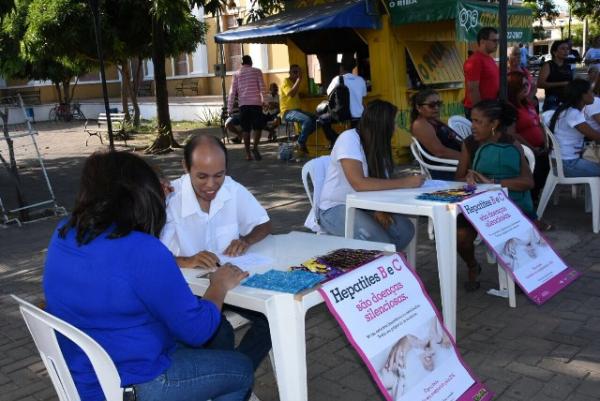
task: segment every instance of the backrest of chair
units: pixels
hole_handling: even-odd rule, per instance
[[[413,155],[419,164],[420,167],[422,172],[426,177],[427,179],[431,179],[431,175],[428,168],[427,169],[428,164],[424,161],[418,149],[416,141],[412,140],[414,141],[410,144],[410,149]]]
[[[535,155],[532,149],[525,145],[521,144],[521,145],[523,149],[525,158],[526,158],[531,172],[533,173],[535,169]]]
[[[551,169],[555,171],[555,175],[560,178],[565,178],[561,153],[560,145],[557,140],[554,134],[549,127],[551,119],[554,113],[554,110],[548,110],[542,114],[542,126],[548,141],[548,145],[553,150],[549,154],[550,161],[550,165]]]
[[[319,200],[322,187],[324,182],[328,164],[330,164],[331,156],[327,155],[325,156],[317,157],[305,163],[302,169],[302,180],[307,196],[308,197],[312,207],[315,207]],[[309,177],[312,184],[313,192],[311,192]]]
[[[453,130],[464,140],[472,134],[472,125],[471,121],[462,116],[456,115],[450,117],[448,121],[448,126]]]
[[[415,157],[419,162],[429,170],[440,171],[445,171],[454,172],[457,170],[458,160],[440,158],[432,155],[425,150],[421,145],[416,138],[412,137],[413,143],[418,151],[419,155]],[[434,161],[440,163],[439,165],[430,163],[426,160]]]
[[[58,318],[13,295],[12,296],[19,304],[20,311],[31,334],[57,393],[60,401],[79,401],[80,398],[56,337],[57,331],[78,345],[87,356],[92,364],[105,396],[107,400],[116,401],[122,400],[123,391],[117,369],[106,351],[95,341],[80,330]]]

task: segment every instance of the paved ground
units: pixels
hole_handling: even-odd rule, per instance
[[[496,399],[506,401],[546,400],[591,401],[600,399],[600,240],[591,231],[591,216],[583,213],[583,199],[572,200],[565,191],[558,207],[550,206],[545,217],[558,227],[549,236],[567,262],[584,273],[582,278],[543,306],[537,307],[519,294],[517,309],[510,309],[505,300],[488,296],[484,290],[497,285],[496,267],[485,265],[481,291],[468,295],[459,286],[458,297],[458,344],[466,361],[497,395]],[[0,401],[53,400],[57,399],[16,307],[8,295],[12,293],[35,302],[44,299],[40,285],[47,242],[57,220],[53,218],[16,227],[0,228]],[[334,321],[324,307],[315,307],[307,315],[309,401],[347,400],[352,401],[382,400],[368,373]],[[231,146],[231,174],[250,189],[268,209],[279,233],[301,228],[308,207],[300,180],[300,165],[275,161],[276,144],[265,145],[263,162],[243,162],[240,145]],[[40,126],[39,141],[59,203],[68,208],[73,204],[79,173],[86,156],[100,147],[86,146],[81,126],[50,124]],[[439,305],[439,292],[434,245],[426,236],[425,224],[421,223],[418,252],[418,270],[435,302]],[[269,364],[265,362],[258,371],[255,390],[263,401],[278,401],[275,383]],[[181,153],[177,152],[151,158],[168,176],[174,177],[181,173],[180,163]],[[22,169],[21,174],[28,183],[28,199],[40,199],[38,169]],[[8,203],[12,202],[5,175],[0,172],[0,193]],[[459,283],[467,278],[462,263],[459,267]],[[484,261],[483,250],[479,249],[479,260]],[[23,154],[32,154],[29,146]]]

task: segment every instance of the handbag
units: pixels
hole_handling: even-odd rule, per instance
[[[590,142],[585,148],[582,155],[582,158],[589,161],[597,163],[600,163],[600,144],[598,144],[594,142]]]

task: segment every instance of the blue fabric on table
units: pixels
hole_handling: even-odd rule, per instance
[[[248,287],[264,289],[295,294],[309,288],[313,287],[325,279],[322,275],[315,273],[297,270],[289,271],[270,270],[263,274],[255,274],[241,284]]]

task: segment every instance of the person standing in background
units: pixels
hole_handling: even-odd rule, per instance
[[[464,62],[465,88],[465,95],[464,104],[465,116],[470,119],[470,113],[472,106],[482,100],[492,100],[497,99],[500,86],[500,82],[499,69],[493,57],[497,50],[499,37],[498,32],[494,27],[482,27],[477,35],[477,47],[474,53]]]
[[[522,43],[519,43],[518,48],[519,46],[520,58],[520,64],[521,68],[526,69],[528,64],[528,58],[529,56],[527,47]]]
[[[250,56],[246,55],[242,57],[242,65],[239,71],[234,75],[229,94],[228,103],[228,110],[233,110],[233,102],[237,95],[240,112],[240,119],[246,154],[246,160],[261,160],[262,158],[258,150],[258,146],[264,125],[264,119],[262,109],[263,101],[266,90],[262,73],[260,69],[252,67],[252,60]],[[253,146],[252,151],[250,148],[250,131],[253,131]]]

